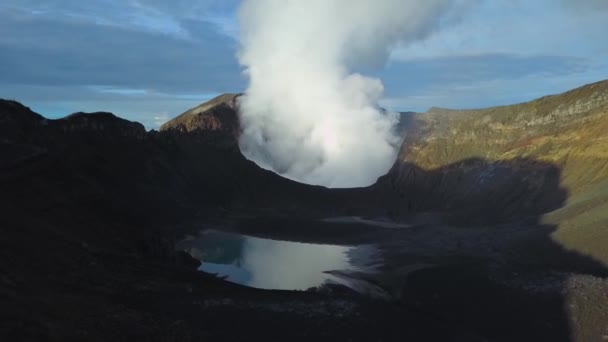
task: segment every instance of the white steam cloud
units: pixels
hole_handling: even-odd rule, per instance
[[[395,159],[398,139],[393,133],[393,127],[398,118],[396,113],[384,112],[376,105],[383,94],[382,81],[353,72],[354,68],[384,65],[395,45],[422,39],[436,27],[445,14],[471,0],[245,0],[240,8],[239,17],[241,48],[238,60],[245,68],[250,84],[240,105],[243,132],[240,141],[241,149],[249,159],[286,176],[307,183],[338,187],[364,186],[371,184],[388,170]]]

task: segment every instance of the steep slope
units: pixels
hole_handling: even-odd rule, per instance
[[[398,160],[416,162],[420,167],[433,168],[469,158],[482,158],[490,160],[503,160],[517,158],[533,158],[553,162],[559,162],[562,166],[579,159],[603,159],[607,157],[605,130],[607,124],[605,119],[608,111],[608,80],[582,87],[560,95],[549,96],[523,104],[477,110],[449,110],[434,108],[420,118],[424,137],[403,147]],[[578,188],[581,184],[577,184],[574,178],[568,181],[569,187]],[[568,157],[576,159],[567,161]]]
[[[601,246],[608,233],[608,112],[608,80],[585,86],[559,95],[549,96],[521,104],[477,110],[453,110],[434,108],[415,118],[415,122],[408,126],[408,134],[399,154],[398,160],[387,176],[383,177],[377,186],[392,192],[394,201],[400,201],[399,210],[412,211],[446,211],[453,214],[454,221],[466,224],[471,223],[471,217],[482,218],[487,222],[506,222],[546,213],[545,222],[559,224],[560,229],[553,235],[567,247],[576,249],[608,261],[608,252]]]
[[[162,222],[175,223],[182,220],[191,220],[202,213],[218,213],[218,209],[238,211],[250,211],[264,209],[274,212],[308,215],[328,211],[350,202],[349,190],[334,192],[322,187],[309,186],[285,179],[274,173],[263,169],[243,157],[238,148],[238,118],[233,106],[236,95],[226,95],[213,100],[185,113],[163,126],[160,132],[153,131],[147,132],[141,124],[121,119],[109,113],[77,113],[61,119],[48,120],[13,101],[0,101],[0,184],[3,190],[0,194],[0,204],[10,212],[44,212],[57,203],[89,215],[119,214],[134,221],[138,225],[153,222],[157,225]]]
[[[207,134],[214,132],[231,136],[237,137],[240,129],[237,115],[238,107],[238,100],[239,94],[223,94],[187,111],[171,120],[161,126],[160,131],[197,132],[204,132]]]

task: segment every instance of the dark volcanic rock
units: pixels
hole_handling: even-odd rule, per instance
[[[146,131],[143,125],[137,122],[133,122],[117,117],[113,114],[104,112],[88,113],[80,113],[82,112],[69,115],[65,118],[57,120],[51,122],[51,125],[55,126],[60,130],[67,133],[101,134],[105,136],[113,136],[132,137],[138,139],[142,139],[146,136]]]
[[[10,142],[22,139],[32,134],[32,130],[41,124],[45,119],[41,116],[33,112],[28,108],[17,102],[13,101],[0,99],[0,142]]]
[[[30,340],[93,340],[102,341],[145,340],[150,341],[231,340],[240,341],[249,336],[270,339],[308,339],[353,337],[365,341],[384,335],[416,339],[444,340],[449,336],[468,334],[433,317],[396,305],[372,301],[349,293],[331,296],[309,293],[261,291],[246,289],[196,271],[196,263],[185,255],[174,251],[175,242],[188,231],[181,227],[193,222],[197,231],[205,221],[221,220],[227,212],[302,213],[330,210],[341,202],[328,189],[298,184],[261,169],[244,158],[235,146],[227,146],[223,140],[208,139],[216,133],[202,128],[191,132],[167,131],[142,133],[141,126],[106,114],[79,114],[59,120],[38,120],[39,116],[18,106],[24,112],[9,116],[5,127],[25,127],[18,136],[2,144],[15,158],[1,154],[0,177],[0,271],[0,339],[9,341]]]
[[[0,338],[7,340],[201,340],[206,338],[242,340],[245,335],[272,339],[345,339],[478,340],[478,333],[462,332],[474,326],[486,336],[537,337],[568,337],[568,321],[562,320],[563,297],[535,298],[526,293],[507,291],[486,279],[487,258],[500,266],[517,259],[508,269],[555,267],[565,272],[601,272],[608,259],[606,231],[608,224],[608,119],[608,81],[524,104],[473,111],[432,110],[425,114],[403,114],[404,143],[393,169],[374,186],[360,189],[330,189],[289,181],[246,160],[238,148],[238,95],[224,95],[193,109],[164,124],[160,132],[146,132],[142,126],[107,113],[77,114],[51,121],[12,101],[0,101],[0,209]],[[447,263],[450,267],[425,269],[397,278],[407,304],[373,301],[349,293],[312,293],[259,291],[234,285],[195,271],[196,263],[172,248],[184,233],[219,222],[232,229],[305,240],[320,237],[344,242],[343,236],[350,235],[384,241],[387,255],[396,254],[405,263]],[[423,218],[422,225],[401,229],[319,223],[316,218],[347,215],[391,217],[405,220]],[[234,217],[254,217],[259,224],[242,227]],[[565,288],[569,276],[559,276],[555,288]],[[522,279],[516,272],[499,274],[505,279]],[[535,330],[533,336],[517,330],[522,326]],[[546,308],[535,304],[551,302]],[[455,223],[466,227],[444,226]]]
[[[377,188],[392,198],[386,205],[394,207],[393,211],[403,214],[421,212],[442,212],[451,223],[462,225],[482,224],[508,222],[519,219],[543,214],[561,208],[567,196],[566,190],[560,186],[560,170],[552,164],[525,158],[492,162],[478,158],[471,158],[431,170],[426,170],[413,163],[403,163],[393,169],[389,175],[380,179]]]

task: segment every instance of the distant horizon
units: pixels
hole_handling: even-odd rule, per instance
[[[193,99],[196,104],[186,108],[167,116],[167,120],[163,122],[160,122],[155,126],[150,127],[143,122],[135,120],[123,115],[119,112],[108,111],[103,109],[82,110],[78,109],[62,113],[46,112],[18,99],[10,98],[5,98],[0,96],[0,100],[15,101],[29,108],[36,113],[39,114],[48,119],[61,119],[73,114],[80,113],[88,113],[105,112],[113,114],[118,117],[143,124],[147,131],[159,129],[161,125],[186,112],[191,109],[196,107],[224,94],[240,94],[243,92],[229,92],[227,93],[221,93],[210,95],[205,99],[197,102]],[[390,108],[386,108],[386,109],[400,113],[407,113],[424,114],[434,108],[449,110],[460,110],[464,111],[469,110],[479,110],[496,107],[515,105],[532,101],[548,96],[557,95],[592,84],[608,81],[608,79],[603,79],[583,84],[565,90],[560,92],[553,93],[549,93],[531,98],[520,102],[491,105],[486,107],[468,108],[453,108],[438,106],[432,106],[422,111],[406,110]]]

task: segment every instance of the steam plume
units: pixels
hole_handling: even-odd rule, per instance
[[[376,106],[384,90],[381,81],[353,72],[354,68],[384,65],[391,51],[396,45],[423,38],[437,26],[440,18],[459,1],[439,0],[244,0],[239,12],[241,49],[239,59],[249,77],[250,85],[241,101],[241,118],[243,131],[240,144],[245,155],[259,164],[296,180],[333,187],[368,186],[389,169],[395,158],[398,139],[391,131],[398,118],[396,113],[384,112]]]

